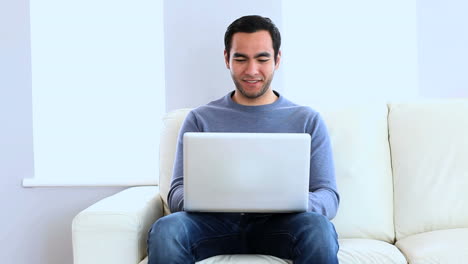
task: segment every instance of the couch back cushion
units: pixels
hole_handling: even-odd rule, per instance
[[[164,214],[168,214],[170,212],[167,203],[167,198],[170,187],[170,183],[172,175],[178,136],[180,128],[186,116],[190,111],[192,109],[180,109],[167,113],[163,118],[163,127],[161,133],[160,143],[159,158],[159,179],[160,191],[161,197],[164,203]]]
[[[338,190],[340,194],[340,207],[337,215],[333,220],[340,238],[371,238],[393,243],[394,239],[393,206],[393,192],[387,122],[388,109],[385,103],[372,105],[360,106],[349,106],[340,108],[319,109],[327,124],[331,139],[334,156]]]
[[[334,153],[338,189],[341,197],[340,207],[337,216],[333,221],[341,238],[371,238],[389,242],[393,242],[394,238],[393,217],[393,190],[387,128],[387,107],[384,103],[379,105],[339,108],[319,109],[328,127]],[[160,185],[161,195],[165,203],[166,214],[168,212],[166,200],[172,172],[178,131],[189,109],[183,109],[168,113],[164,119],[164,129],[162,133],[160,155]]]
[[[468,227],[468,100],[442,100],[438,101],[400,104],[391,104],[389,115],[389,131],[393,168],[395,195],[395,225],[397,240],[413,234],[441,229],[463,227]]]

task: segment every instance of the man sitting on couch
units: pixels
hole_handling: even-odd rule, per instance
[[[281,56],[280,46],[281,40],[279,31],[269,18],[257,16],[244,16],[234,21],[227,29],[225,36],[225,49],[224,54],[226,66],[230,70],[236,89],[220,99],[191,111],[186,118],[180,131],[173,174],[168,199],[171,214],[156,221],[150,231],[148,241],[148,264],[193,263],[216,255],[235,254],[263,254],[291,260],[295,263],[338,263],[337,256],[338,248],[337,235],[333,225],[329,220],[335,216],[339,205],[339,196],[337,192],[331,147],[326,126],[320,115],[311,108],[297,105],[289,101],[270,87],[275,71],[279,67]],[[308,211],[301,213],[263,214],[218,213],[192,213],[184,212],[183,182],[183,136],[184,132],[226,132],[307,133],[311,135],[311,150]]]

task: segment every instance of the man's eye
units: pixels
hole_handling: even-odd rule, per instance
[[[270,60],[268,59],[259,59],[258,61],[262,63],[268,62]]]
[[[243,59],[235,59],[236,62],[244,62],[247,60]]]

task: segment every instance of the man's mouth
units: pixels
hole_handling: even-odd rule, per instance
[[[261,81],[262,80],[243,80],[246,82],[252,84],[254,84]]]

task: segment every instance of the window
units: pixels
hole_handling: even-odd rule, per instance
[[[34,178],[23,180],[23,186],[117,186],[158,184],[158,147],[161,118],[165,110],[163,7],[162,0],[150,1],[141,0],[133,1],[74,1],[34,0],[30,2],[32,65],[33,129],[35,172]]]

